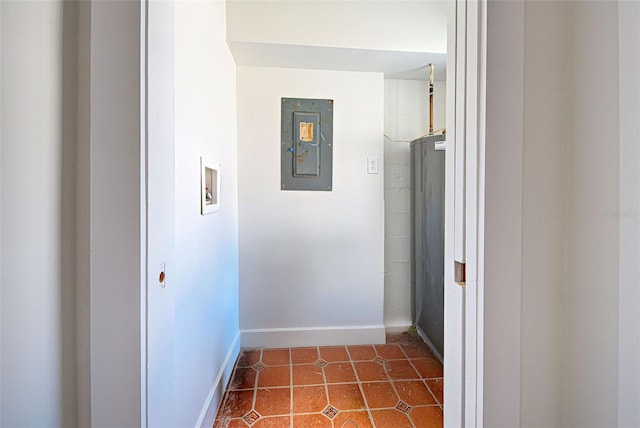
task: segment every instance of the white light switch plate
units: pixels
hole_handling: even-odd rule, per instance
[[[378,157],[376,156],[371,156],[367,158],[367,170],[368,174],[378,174],[379,172],[379,166]]]

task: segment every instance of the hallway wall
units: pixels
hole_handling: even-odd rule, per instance
[[[236,85],[236,68],[225,40],[226,30],[225,2],[176,2],[175,9],[175,74],[176,78],[175,97],[175,265],[173,273],[175,305],[174,356],[176,363],[173,374],[175,399],[172,411],[177,426],[194,426],[197,422],[210,427],[239,349],[238,252],[238,185]],[[219,211],[204,216],[200,214],[200,156],[220,164],[221,195]]]
[[[619,233],[620,239],[619,315],[618,374],[618,426],[640,426],[640,408],[637,404],[637,399],[640,395],[640,367],[637,363],[640,359],[640,325],[637,308],[640,307],[640,236],[640,148],[638,144],[640,133],[640,61],[640,26],[640,2],[619,2],[618,7],[620,101],[620,148],[619,152],[620,164],[620,207],[619,211],[620,223]]]
[[[619,224],[619,158],[618,7],[617,2],[568,2],[567,7],[567,66],[564,78],[567,91],[566,163],[564,167],[566,232],[565,261],[566,270],[565,311],[567,326],[563,340],[565,348],[563,370],[567,377],[565,426],[586,427],[617,426],[618,352]],[[597,82],[597,90],[584,90],[592,82]],[[598,52],[598,65],[593,64],[593,51]],[[612,142],[602,150],[602,141]]]
[[[620,126],[637,140],[630,123],[620,121],[636,110],[630,102],[623,104],[619,73],[619,2],[527,2],[523,4],[497,2],[489,7],[487,66],[487,102],[486,191],[485,235],[484,342],[484,399],[482,413],[485,425],[538,427],[543,426],[591,427],[636,425],[622,423],[621,414],[633,421],[639,370],[618,352],[637,353],[638,338],[633,336],[633,329],[620,324],[620,320],[631,320],[631,311],[621,311],[621,290],[631,299],[638,298],[621,279],[621,273],[629,274],[631,266],[627,264],[639,240],[630,235],[625,254],[621,252],[621,226],[632,233],[637,230],[637,196],[620,196],[628,187],[621,174],[622,147],[626,149],[625,167],[637,169],[631,146],[621,141]],[[626,89],[639,88],[629,72],[634,65],[627,62]],[[637,325],[637,312],[629,324]],[[507,39],[503,26],[512,31]],[[593,61],[593,52],[598,52],[598,62]]]
[[[564,39],[565,5],[561,2],[533,2],[525,4],[525,85],[523,169],[522,294],[522,363],[525,368],[522,377],[522,425],[527,427],[546,426],[559,426],[563,399],[561,366],[563,310],[565,303],[564,285],[565,193],[563,176],[568,154],[565,147],[566,105],[566,93],[563,79],[548,76],[562,76],[565,67],[566,45]]]
[[[383,174],[367,174],[367,156],[383,157],[383,77],[381,73],[338,72],[254,67],[238,67],[238,112],[240,217],[240,310],[244,346],[262,345],[281,346],[376,342],[384,341],[383,314],[383,267],[384,263],[383,222]],[[334,100],[333,191],[280,191],[280,97],[321,98]]]
[[[2,124],[0,136],[1,181],[1,233],[0,328],[1,355],[0,370],[0,426],[67,426],[75,424],[75,408],[74,255],[74,244],[75,96],[74,82],[75,70],[74,22],[69,20],[69,6],[60,1],[42,2],[3,1],[0,5],[1,73],[0,79]]]

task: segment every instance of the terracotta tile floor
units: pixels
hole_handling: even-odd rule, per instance
[[[399,428],[406,427],[421,428],[442,427],[443,373],[441,364],[420,340],[404,335],[388,336],[386,345],[290,348],[286,349],[244,349],[239,356],[217,417],[214,427],[337,428]]]

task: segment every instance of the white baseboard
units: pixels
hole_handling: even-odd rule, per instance
[[[300,328],[260,329],[249,329],[241,331],[241,342],[243,348],[277,347],[326,346],[357,345],[362,344],[385,344],[385,327],[381,325],[370,325],[368,326],[330,327]]]
[[[197,422],[195,428],[209,427],[213,426],[214,420],[219,406],[224,394],[225,389],[240,351],[240,332],[238,332],[231,346],[228,351],[224,360],[213,383],[212,387],[206,399]]]

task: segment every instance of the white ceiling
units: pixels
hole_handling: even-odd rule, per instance
[[[435,79],[445,81],[446,54],[436,53],[406,52],[317,46],[265,43],[229,41],[229,45],[237,65],[242,66],[255,66],[344,71],[377,72],[383,72],[386,79],[421,80],[428,80],[428,65],[432,62],[435,66]]]

